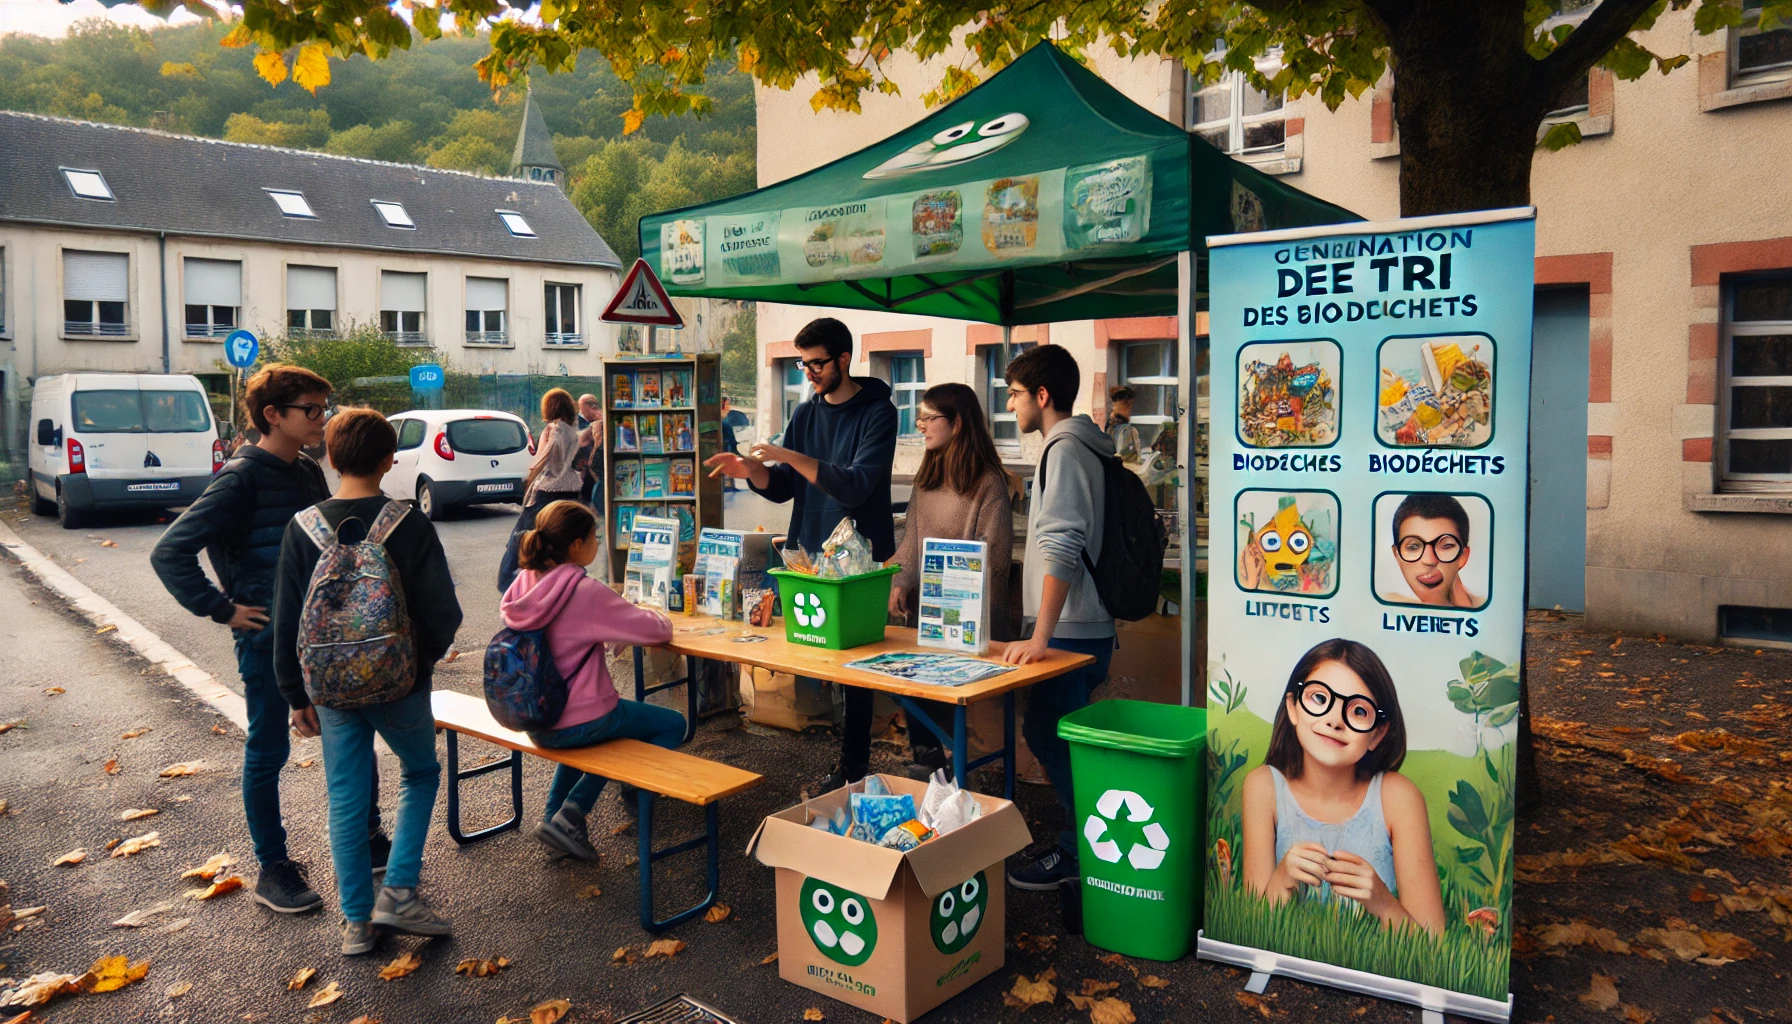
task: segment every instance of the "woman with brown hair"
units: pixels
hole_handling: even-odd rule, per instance
[[[543,395],[540,408],[543,424],[532,463],[525,478],[524,508],[510,536],[499,570],[498,583],[501,594],[508,589],[516,574],[518,562],[518,546],[523,533],[534,526],[536,515],[543,507],[556,500],[580,500],[581,475],[574,463],[579,450],[579,435],[575,425],[578,410],[570,393],[561,388],[552,388]]]

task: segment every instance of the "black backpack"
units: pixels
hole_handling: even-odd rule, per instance
[[[1092,563],[1086,549],[1081,554],[1082,562],[1092,578],[1101,601],[1113,618],[1129,621],[1140,620],[1156,612],[1167,537],[1146,484],[1117,457],[1104,454],[1085,444],[1103,465],[1105,502],[1102,552],[1099,561]],[[1040,455],[1034,501],[1043,494],[1047,452],[1058,442],[1055,438]]]

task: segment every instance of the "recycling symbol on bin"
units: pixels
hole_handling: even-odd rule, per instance
[[[821,628],[826,620],[826,612],[821,606],[820,595],[800,592],[792,598],[794,616],[799,624],[806,628]]]
[[[1117,816],[1124,805],[1129,823],[1150,822],[1141,829],[1146,843],[1135,843],[1123,854],[1134,870],[1145,871],[1155,869],[1160,866],[1170,845],[1169,836],[1161,824],[1151,820],[1155,810],[1143,797],[1132,791],[1109,789],[1096,802],[1096,812],[1086,819],[1083,834],[1096,858],[1109,863],[1118,863],[1123,855],[1119,843],[1108,837],[1108,821],[1119,821]]]

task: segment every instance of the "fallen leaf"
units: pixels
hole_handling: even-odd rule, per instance
[[[189,916],[188,918],[179,918],[162,927],[155,929],[156,932],[162,934],[173,934],[184,930],[191,925],[192,920]]]
[[[470,958],[461,960],[453,971],[458,974],[465,974],[470,978],[485,977],[497,974],[502,969],[510,965],[510,961],[503,957],[499,957],[492,959]]]
[[[7,1019],[3,1024],[27,1024],[33,1014],[33,1011],[27,1010],[17,1015]]]
[[[338,982],[332,980],[325,987],[314,994],[307,1004],[307,1008],[315,1008],[333,1003],[340,999],[345,994],[341,989]]]
[[[120,738],[127,740],[137,738],[152,730],[148,727],[142,727],[133,729],[120,734]]]
[[[731,909],[728,905],[718,903],[710,907],[704,916],[706,922],[714,924],[727,920],[731,914]]]
[[[589,885],[584,888],[577,894],[580,899],[589,899],[598,897],[602,895],[602,891],[600,887],[596,885]]]
[[[462,652],[457,649],[451,648],[447,654],[441,659],[445,663],[451,663],[455,661],[461,656]]]
[[[112,927],[136,928],[144,926],[153,918],[172,910],[174,905],[170,903],[162,903],[152,907],[133,911],[116,921],[112,922]]]
[[[119,820],[124,821],[130,821],[142,819],[159,813],[159,809],[149,808],[140,809],[134,808],[130,808],[121,813]]]
[[[46,695],[59,695],[66,692],[65,688],[58,686],[53,686],[46,689],[42,692]]]
[[[1120,982],[1101,981],[1096,979],[1084,978],[1081,984],[1081,995],[1086,996],[1096,996],[1119,989]]]
[[[83,848],[78,848],[68,852],[51,862],[53,866],[70,866],[80,864],[87,857],[87,851]]]
[[[12,911],[14,920],[25,920],[37,917],[41,915],[47,910],[47,906],[40,905],[35,907],[21,908]]]
[[[1016,948],[1026,952],[1053,953],[1059,938],[1057,935],[1031,935],[1026,932],[1021,932],[1016,936],[1015,941]]]
[[[1688,895],[1688,900],[1697,903],[1713,903],[1719,901],[1719,897],[1712,894],[1702,885],[1695,885]]]
[[[316,763],[315,759],[307,759],[297,763],[297,768],[306,769],[311,767]]]
[[[81,992],[88,980],[88,976],[44,972],[25,979],[0,1001],[0,1006],[14,1006],[35,1007],[41,1006],[57,996],[67,994],[72,995]]]
[[[226,735],[227,731],[222,725],[216,724],[211,726],[211,732],[216,735]]]
[[[1759,951],[1749,940],[1728,932],[1701,932],[1700,936],[1704,943],[1709,957],[1730,960],[1739,960],[1748,959],[1758,955]]]
[[[530,1010],[529,1024],[555,1024],[571,1010],[571,1001],[564,999],[557,999],[538,1004]]]
[[[379,971],[379,977],[386,982],[406,977],[421,967],[422,963],[421,957],[414,951],[407,951],[399,956]]]
[[[624,946],[616,949],[612,955],[612,961],[613,965],[627,965],[632,964],[635,960],[635,954],[629,947]]]
[[[1584,921],[1543,925],[1532,930],[1531,934],[1540,945],[1551,948],[1569,946],[1592,945],[1604,951],[1619,954],[1630,954],[1631,948],[1630,943],[1618,937],[1613,930],[1597,927]]]
[[[0,723],[0,735],[17,728],[22,728],[27,727],[27,720],[23,719]]]
[[[822,1010],[817,1007],[810,1007],[803,1011],[802,1019],[805,1021],[821,1021],[825,1020]]]
[[[99,546],[110,548],[116,548],[118,547],[117,543],[109,539],[100,541]]]
[[[8,801],[6,800],[0,799],[0,816],[3,816],[8,813]]]
[[[158,832],[154,831],[145,834],[127,839],[120,843],[111,853],[111,858],[127,857],[161,845]]]
[[[1092,1024],[1137,1024],[1129,1003],[1113,997],[1093,998],[1083,996],[1071,995],[1070,999],[1077,1009],[1089,1012]]]
[[[1248,1009],[1255,1009],[1262,1017],[1286,1016],[1286,1011],[1277,1009],[1272,1005],[1277,995],[1273,993],[1262,995],[1241,991],[1236,991],[1233,995],[1240,1005]]]
[[[1161,989],[1169,987],[1170,982],[1155,975],[1144,975],[1139,979],[1139,983],[1145,988]]]
[[[649,945],[645,953],[645,958],[664,957],[668,958],[673,957],[687,948],[687,944],[680,940],[668,938],[656,940]]]
[[[763,958],[759,963],[760,966],[765,966],[774,963],[778,960],[778,954],[775,952]]]
[[[1581,994],[1577,997],[1580,1003],[1596,1010],[1609,1010],[1617,1008],[1620,1001],[1615,976],[1593,973],[1588,991]]]
[[[122,840],[117,838],[114,838],[106,843],[103,848],[105,850],[109,852],[119,845]]]
[[[235,891],[242,888],[244,884],[242,877],[234,875],[214,882],[203,890],[197,890],[189,891],[186,895],[188,899],[206,900]]]
[[[1710,719],[1701,713],[1696,711],[1689,710],[1685,712],[1685,716],[1689,718],[1701,721],[1709,721]]]
[[[127,956],[119,955],[103,958],[90,967],[89,972],[95,979],[88,991],[99,993],[114,991],[141,980],[147,975],[150,963],[147,959],[132,966]]]
[[[227,853],[220,853],[213,856],[200,866],[183,872],[181,879],[198,878],[210,881],[226,867],[235,862]]]
[[[1667,950],[1683,961],[1690,961],[1707,954],[1706,945],[1698,932],[1686,929],[1648,928],[1637,933],[1637,941],[1642,944]]]
[[[95,635],[103,635],[117,630],[117,625],[110,623],[95,629]]]
[[[1056,970],[1050,968],[1031,979],[1018,974],[1010,990],[1004,994],[1004,1004],[1008,1006],[1023,1009],[1038,1005],[1049,1005],[1054,1002],[1058,991],[1052,981],[1056,976]]]
[[[165,997],[171,1000],[185,995],[193,988],[193,983],[182,981],[169,986],[164,993]]]
[[[1656,1017],[1653,1012],[1631,1004],[1622,1004],[1620,1008],[1622,1012],[1624,1021],[1628,1024],[1648,1024]]]
[[[159,773],[160,777],[167,778],[194,775],[205,769],[205,761],[193,761],[174,764],[164,769]]]
[[[309,967],[303,967],[297,971],[287,984],[288,990],[294,991],[303,989],[316,974],[316,969]]]
[[[1139,976],[1139,968],[1127,961],[1123,955],[1118,953],[1111,953],[1097,958],[1099,962],[1126,969],[1132,972],[1135,978]]]

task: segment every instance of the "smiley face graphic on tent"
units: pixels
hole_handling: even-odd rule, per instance
[[[1139,793],[1110,788],[1096,801],[1096,813],[1087,817],[1083,832],[1094,857],[1108,863],[1117,863],[1124,857],[1135,871],[1154,870],[1161,865],[1170,846],[1170,839],[1162,824],[1153,820],[1154,808]],[[1141,829],[1145,842],[1132,844],[1123,852],[1118,841],[1109,836],[1109,821],[1117,821],[1123,805],[1130,823],[1146,822]]]
[[[975,121],[965,121],[940,131],[863,174],[865,179],[881,179],[952,167],[991,153],[1015,141],[1031,123],[1023,113],[1011,112],[979,124]]]
[[[987,881],[985,873],[980,871],[972,878],[943,892],[933,900],[930,921],[930,931],[936,948],[945,953],[955,953],[963,949],[976,935],[987,906]]]
[[[813,878],[806,878],[799,894],[800,915],[806,930],[820,951],[831,960],[847,966],[859,966],[871,957],[877,942],[877,924],[869,901],[859,895]]]

